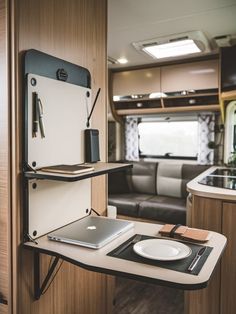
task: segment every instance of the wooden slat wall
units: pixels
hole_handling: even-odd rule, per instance
[[[209,284],[207,288],[195,291],[185,291],[185,314],[220,314],[220,289],[221,269],[219,264],[216,268]],[[193,195],[193,203],[191,211],[191,217],[187,217],[187,221],[188,225],[192,227],[205,229],[210,230],[221,233],[221,220],[222,204],[221,200],[200,197]]]
[[[10,148],[9,147],[9,100],[8,89],[9,85],[8,78],[8,45],[7,41],[8,31],[8,19],[7,14],[8,4],[6,0],[1,0],[0,3],[0,297],[10,302],[10,281],[9,270],[10,248],[10,205],[9,198],[10,200],[10,193],[9,188],[10,184],[9,155]],[[6,305],[0,304],[0,313],[8,313],[8,306]]]
[[[54,314],[94,314],[107,313],[109,308],[106,297],[109,289],[107,282],[107,276],[86,271],[65,262],[52,285],[45,295],[38,301],[34,301],[32,297],[33,287],[33,254],[19,248],[22,238],[22,221],[23,209],[21,205],[21,194],[19,180],[21,157],[21,146],[22,140],[21,135],[22,125],[21,121],[22,95],[21,95],[23,84],[21,80],[22,51],[34,48],[88,68],[92,76],[92,91],[94,96],[99,86],[101,90],[96,109],[93,114],[93,127],[99,128],[100,134],[100,151],[102,160],[106,161],[106,91],[107,87],[106,62],[106,37],[107,5],[106,0],[42,0],[38,1],[30,0],[16,0],[12,9],[12,17],[15,23],[12,35],[17,34],[14,41],[15,47],[14,57],[16,66],[11,75],[17,75],[17,81],[15,82],[16,100],[15,114],[16,120],[14,124],[15,128],[12,136],[15,141],[12,146],[15,159],[14,173],[17,174],[14,185],[13,227],[15,231],[14,244],[14,287],[18,287],[14,291],[14,313]],[[93,180],[92,206],[102,212],[106,210],[106,178],[104,176]],[[43,273],[47,272],[49,257],[43,256],[41,262]]]
[[[235,314],[236,302],[235,294],[236,282],[236,267],[235,269],[236,261],[236,231],[235,227],[236,217],[236,203],[231,203],[223,202],[223,212],[222,219],[223,217],[222,228],[222,233],[226,236],[228,240],[224,255],[222,259],[221,268],[222,277],[221,278],[221,314],[227,313],[228,314]]]

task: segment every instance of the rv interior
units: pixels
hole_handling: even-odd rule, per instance
[[[235,292],[236,288],[236,62],[236,0],[165,0],[66,0],[0,0],[0,314],[234,314],[236,306]]]

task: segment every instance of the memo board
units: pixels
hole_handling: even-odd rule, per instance
[[[32,74],[28,74],[27,79],[28,91],[28,129],[27,140],[28,146],[27,163],[32,167],[39,168],[45,166],[49,166],[59,164],[76,164],[84,162],[84,131],[86,128],[87,119],[90,111],[91,96],[87,97],[88,93],[90,95],[90,89],[79,86]],[[45,134],[43,139],[38,130],[37,137],[32,137],[33,129],[33,114],[32,112],[34,103],[33,98],[33,92],[36,92],[42,103],[43,109],[43,119]],[[32,87],[31,83],[32,79],[37,80],[37,85]]]
[[[31,169],[37,170],[42,167],[60,164],[78,164],[84,162],[84,133],[91,108],[91,80],[89,71],[82,67],[35,50],[30,50],[25,53],[24,76],[25,85],[24,128],[24,136],[23,163],[24,171]],[[35,239],[40,236],[87,215],[91,208],[91,179],[70,183],[63,183],[58,181],[42,180],[25,180],[24,205],[25,210],[24,225],[24,233]],[[37,127],[35,130],[35,112],[37,112]],[[42,119],[39,118],[42,113]]]

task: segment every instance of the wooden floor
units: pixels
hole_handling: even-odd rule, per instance
[[[183,291],[140,282],[135,281],[122,278],[116,278],[116,294],[114,312],[113,314],[184,314],[184,295]]]

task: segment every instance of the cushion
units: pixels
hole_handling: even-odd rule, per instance
[[[181,224],[186,224],[186,200],[184,199],[165,196],[154,196],[140,203],[139,210],[139,217],[144,218],[157,220],[163,222],[176,224],[180,223]]]
[[[157,189],[156,194],[161,195],[173,197],[177,197],[181,198],[182,196],[181,184],[182,182],[182,164],[172,163],[166,163],[162,162],[158,164],[157,175],[157,180],[156,178],[157,184]]]
[[[138,162],[133,164],[133,167],[129,176],[128,174],[128,179],[130,186],[131,191],[136,193],[153,194],[151,195],[156,194],[156,175],[157,163],[151,162]]]
[[[114,194],[129,193],[129,188],[126,177],[126,172],[124,171],[120,171],[118,172],[109,173],[108,176],[108,193],[110,194]]]
[[[186,187],[187,183],[209,168],[210,166],[201,165],[193,164],[183,164],[182,171],[182,184],[181,188],[182,192],[182,197],[187,197],[188,193]]]
[[[129,216],[138,217],[139,207],[139,203],[146,200],[150,198],[150,195],[146,194],[128,193],[124,193],[126,194],[119,194],[109,195],[108,202],[109,205],[112,205],[117,207],[117,213],[121,215],[125,215]]]

